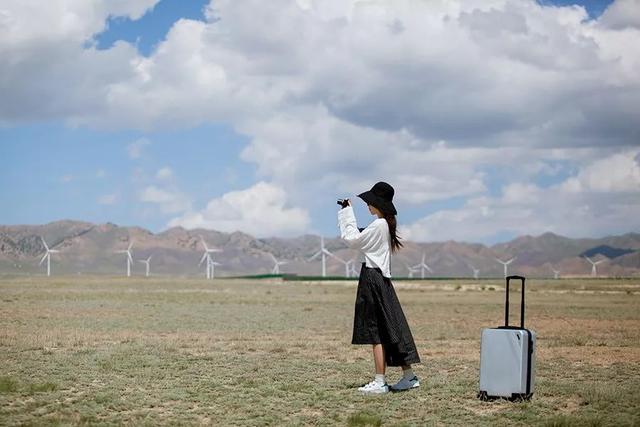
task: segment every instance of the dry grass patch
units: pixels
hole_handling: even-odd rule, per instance
[[[372,368],[370,348],[350,346],[355,282],[288,283],[235,280],[135,280],[73,277],[0,280],[0,418],[10,424],[94,424],[345,425],[631,425],[640,423],[640,295],[640,283],[625,281],[531,281],[526,324],[539,334],[536,393],[530,402],[481,402],[477,399],[480,329],[497,325],[503,320],[501,281],[433,281],[399,282],[397,288],[424,363],[415,367],[423,386],[411,392],[372,397],[359,395],[354,389],[370,379]],[[399,370],[389,370],[389,382],[399,379]]]

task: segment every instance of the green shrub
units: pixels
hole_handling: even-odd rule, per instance
[[[3,376],[4,377],[0,377],[0,392],[3,393],[9,393],[16,392],[18,388],[18,382],[13,379],[9,377]]]
[[[366,413],[359,413],[351,415],[347,420],[347,423],[349,427],[360,426],[374,426],[378,427],[382,425],[382,421],[380,416],[370,414]]]

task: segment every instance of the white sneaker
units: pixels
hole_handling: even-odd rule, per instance
[[[375,381],[371,381],[371,382],[363,386],[358,388],[358,392],[359,391],[364,394],[383,394],[389,392],[389,388],[387,383],[380,383]]]
[[[390,386],[390,390],[393,392],[410,390],[411,389],[420,387],[419,379],[415,375],[413,378],[409,379],[403,377],[394,385]]]

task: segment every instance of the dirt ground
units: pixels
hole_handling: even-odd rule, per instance
[[[504,286],[502,281],[398,281],[395,285],[424,363],[414,367],[423,384],[417,391],[381,396],[361,396],[355,389],[370,379],[373,370],[370,347],[350,345],[356,282],[283,282],[279,280],[213,280],[145,278],[64,277],[60,278],[6,278],[0,280],[0,424],[70,424],[371,425],[640,425],[640,282],[631,280],[531,280],[527,286],[526,326],[537,333],[536,390],[530,402],[478,401],[480,335],[482,328],[499,326],[504,320]],[[519,323],[518,287],[512,297],[510,324]],[[391,383],[399,378],[398,369],[387,372]]]

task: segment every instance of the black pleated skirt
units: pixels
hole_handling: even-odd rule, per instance
[[[355,305],[355,311],[352,344],[383,344],[385,356],[387,366],[400,366],[419,363],[420,359],[408,324],[390,279],[383,276],[379,268],[367,268],[363,262],[360,274]]]

